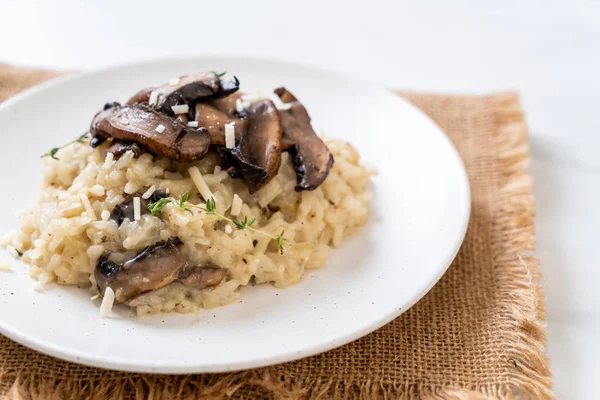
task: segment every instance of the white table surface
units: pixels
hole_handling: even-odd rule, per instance
[[[337,70],[387,87],[453,93],[484,93],[513,88],[521,93],[530,128],[537,207],[538,246],[542,262],[548,311],[549,354],[558,398],[579,399],[600,398],[600,264],[600,156],[600,2],[596,1],[424,1],[407,3],[376,1],[328,1],[305,0],[294,5],[281,1],[188,2],[164,1],[126,2],[112,0],[92,1],[0,1],[0,61],[49,68],[87,69],[147,58],[193,55],[238,55],[288,60]]]

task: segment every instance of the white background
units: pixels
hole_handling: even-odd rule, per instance
[[[0,61],[48,68],[89,69],[141,59],[193,55],[231,55],[274,58],[316,65],[388,87],[445,93],[485,93],[513,88],[521,93],[530,128],[537,207],[538,246],[542,260],[548,311],[549,354],[558,398],[579,399],[600,398],[600,386],[597,381],[600,367],[600,163],[600,1],[432,1],[406,2],[308,1],[297,2],[252,0],[223,2],[192,1],[187,4],[174,1],[30,1],[0,0]]]

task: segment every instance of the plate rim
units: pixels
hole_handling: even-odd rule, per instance
[[[337,78],[363,87],[369,85],[371,89],[387,97],[402,102],[414,112],[418,113],[436,127],[460,167],[464,190],[462,195],[465,200],[460,214],[464,216],[461,222],[460,233],[453,242],[453,251],[435,276],[431,275],[427,285],[412,295],[402,308],[397,308],[376,322],[353,331],[349,334],[322,341],[315,345],[305,347],[302,351],[282,351],[273,356],[240,361],[233,366],[222,364],[191,365],[171,363],[163,363],[157,366],[110,358],[92,356],[87,353],[82,353],[48,342],[43,338],[36,338],[17,330],[0,319],[0,333],[22,345],[45,354],[67,361],[99,368],[130,372],[176,374],[199,373],[216,373],[238,371],[295,361],[338,348],[374,332],[392,321],[411,308],[429,292],[439,281],[453,262],[463,243],[471,216],[471,194],[470,183],[464,163],[457,149],[442,128],[420,109],[390,89],[386,89],[363,80],[350,77],[338,70],[319,67],[314,65],[273,58],[219,55],[199,55],[187,57],[167,57],[149,58],[127,62],[65,75],[60,75],[35,85],[15,95],[0,103],[0,113],[24,99],[63,84],[92,76],[98,74],[126,68],[140,67],[165,63],[188,62],[208,62],[215,60],[233,62],[259,62],[303,69],[309,71],[333,76]]]

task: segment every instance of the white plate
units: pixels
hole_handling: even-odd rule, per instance
[[[346,344],[383,326],[413,305],[438,281],[457,253],[467,227],[470,208],[469,182],[460,158],[445,134],[425,115],[405,101],[387,91],[349,81],[331,73],[291,64],[260,60],[229,58],[201,58],[153,62],[119,67],[53,81],[34,88],[0,105],[0,165],[4,190],[0,200],[0,232],[17,228],[16,211],[34,202],[41,175],[40,155],[54,146],[67,142],[87,130],[93,114],[108,101],[124,101],[136,90],[186,73],[208,70],[228,70],[240,78],[242,89],[272,89],[284,83],[307,106],[316,127],[323,129],[327,136],[348,139],[361,153],[365,162],[375,166],[380,173],[373,179],[372,221],[335,251],[322,269],[309,272],[301,283],[280,291],[267,284],[243,289],[243,302],[193,315],[172,314],[133,319],[123,310],[108,319],[98,319],[98,303],[90,301],[88,290],[53,285],[41,293],[35,291],[22,263],[13,261],[13,272],[0,272],[0,332],[29,347],[63,359],[106,368],[145,372],[178,373],[231,371],[274,364],[309,356]]]

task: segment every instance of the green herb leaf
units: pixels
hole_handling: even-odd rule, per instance
[[[194,215],[193,211],[188,207],[184,207],[183,209],[188,212],[192,215]]]
[[[58,160],[58,158],[54,156],[60,149],[61,148],[52,148],[51,150],[43,154],[41,157],[42,158],[49,156],[54,159]]]
[[[81,135],[75,140],[76,142],[80,143],[84,142],[85,139],[89,137],[89,132],[86,132]]]
[[[170,198],[162,198],[157,201],[153,203],[148,204],[148,210],[154,215],[159,215],[162,211],[163,208],[168,204],[174,201]]]
[[[236,220],[232,220],[232,221],[235,225],[238,230],[241,230],[245,228],[244,224],[243,223]]]
[[[217,72],[213,70],[214,71],[210,71],[213,73],[219,78],[223,77],[227,72],[228,71],[224,71],[220,73],[217,73]]]
[[[187,191],[183,193],[179,201],[179,206],[183,208],[185,203],[188,200],[189,196],[189,192]]]
[[[241,222],[236,220],[232,220],[233,224],[234,223],[238,230],[240,230],[245,229],[249,227],[255,222],[256,218],[252,218],[249,222],[246,215],[243,220]]]
[[[42,158],[49,156],[54,159],[57,160],[59,159],[55,156],[58,151],[63,148],[75,143],[83,143],[85,139],[89,137],[89,132],[85,132],[85,133],[79,136],[75,139],[62,146],[53,148],[49,151],[43,154],[41,157]]]
[[[284,238],[284,230],[282,230],[280,234],[276,237],[276,241],[280,250],[280,252],[283,256],[283,245],[287,243],[287,239]]]
[[[216,211],[216,203],[214,197],[210,197],[206,202],[206,209],[207,213],[212,214],[214,214]]]

